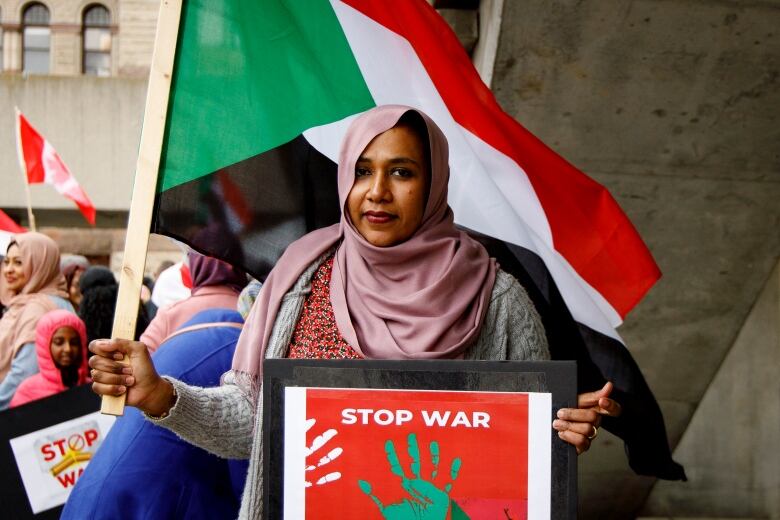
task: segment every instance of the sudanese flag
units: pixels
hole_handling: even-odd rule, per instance
[[[403,104],[420,108],[437,122],[449,140],[451,175],[448,197],[458,225],[472,232],[525,286],[544,318],[554,358],[578,360],[580,390],[597,389],[605,379],[613,380],[629,417],[605,425],[627,440],[631,465],[637,472],[668,478],[683,478],[682,468],[671,460],[661,411],[615,329],[661,274],[632,224],[606,189],[569,164],[501,110],[448,25],[425,0],[235,0],[228,2],[189,0],[182,10],[152,231],[181,239],[200,251],[241,265],[262,280],[289,243],[310,231],[339,220],[335,163],[342,137],[353,117],[379,104]]]

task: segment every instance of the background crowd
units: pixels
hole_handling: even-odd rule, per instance
[[[0,411],[46,397],[90,382],[88,343],[94,339],[110,337],[119,285],[112,271],[105,266],[93,265],[82,255],[61,255],[55,241],[42,233],[30,232],[14,236],[3,256],[0,277],[3,316],[0,320]],[[112,511],[102,510],[102,514],[141,517],[151,514],[174,518],[234,518],[237,512],[246,472],[247,461],[226,461],[184,442],[170,432],[151,425],[137,410],[129,409],[115,423],[68,502],[63,518],[93,517],[102,492],[117,497]],[[249,284],[247,274],[223,262],[190,251],[181,262],[162,262],[153,276],[144,278],[134,340],[142,339],[148,346],[159,372],[201,386],[218,386],[221,374],[229,369],[243,321],[261,286],[257,281]],[[159,477],[154,490],[139,488],[131,477],[134,473],[146,479],[151,475]],[[107,478],[116,471],[121,471],[123,478]],[[159,458],[160,450],[165,450],[166,458]]]
[[[117,279],[109,268],[99,265],[91,265],[87,258],[77,255],[61,256],[57,243],[43,233],[29,232],[14,236],[2,258],[2,272],[0,278],[0,299],[2,303],[0,325],[0,411],[90,382],[87,364],[89,354],[86,346],[94,339],[110,337],[118,291]],[[199,312],[211,308],[235,309],[239,293],[248,281],[245,274],[223,262],[190,251],[185,260],[176,264],[169,262],[162,263],[153,277],[146,277],[139,305],[135,339],[142,338],[153,352],[172,333]]]

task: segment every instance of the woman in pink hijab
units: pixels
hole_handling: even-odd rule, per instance
[[[211,308],[225,308],[235,310],[240,292],[248,282],[245,272],[223,261],[203,255],[191,250],[187,256],[189,270],[192,280],[192,289],[189,297],[162,307],[140,337],[140,341],[144,343],[151,352],[155,351],[165,339],[191,318],[203,310]]]
[[[55,310],[46,314],[40,319],[36,328],[36,351],[39,368],[39,373],[28,378],[21,383],[10,403],[10,407],[16,407],[32,401],[44,398],[88,382],[86,329],[83,321],[73,313],[63,310]]]
[[[240,517],[255,518],[262,508],[262,437],[260,385],[263,359],[283,357],[393,359],[468,359],[535,360],[550,359],[542,322],[524,290],[514,278],[500,270],[481,245],[456,228],[447,199],[449,174],[447,141],[440,129],[425,114],[405,106],[381,106],[362,114],[351,125],[341,146],[338,170],[338,190],[343,213],[339,224],[312,232],[290,245],[264,284],[239,339],[232,370],[225,375],[220,389],[200,390],[156,375],[142,344],[117,340],[92,343],[95,392],[102,394],[127,394],[127,404],[137,405],[155,421],[193,443],[224,457],[251,458]],[[599,419],[592,413],[585,417],[570,417],[561,437],[584,451]],[[117,351],[130,353],[131,367],[121,376],[122,366],[112,358]]]
[[[0,279],[0,299],[7,308],[0,322],[0,410],[6,409],[19,384],[28,377],[38,372],[35,350],[36,326],[40,318],[49,311],[57,309],[74,310],[67,298],[65,279],[60,271],[60,253],[57,244],[49,237],[39,233],[30,232],[14,236],[8,247],[2,266],[2,275]]]

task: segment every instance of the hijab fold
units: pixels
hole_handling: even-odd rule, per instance
[[[247,284],[247,278],[245,273],[240,269],[235,267],[228,263],[212,257],[206,256],[191,250],[188,254],[188,262],[193,284],[192,291],[194,292],[202,287],[213,286],[226,286],[230,288],[238,294]]]
[[[482,246],[454,226],[453,213],[447,203],[447,187],[449,179],[447,139],[433,121],[420,111],[405,106],[389,105],[375,108],[354,119],[345,136],[339,156],[338,187],[342,216],[338,224],[309,233],[289,246],[265,281],[239,340],[233,364],[239,384],[255,391],[262,375],[262,363],[276,316],[284,296],[307,268],[321,256],[335,246],[336,250],[330,288],[331,300],[338,329],[346,341],[366,359],[427,359],[460,357],[477,337],[489,304],[497,267]],[[430,189],[421,225],[408,240],[389,247],[377,247],[365,240],[350,222],[345,204],[354,181],[355,163],[368,144],[377,136],[395,126],[405,113],[415,111],[423,120],[427,129],[431,156]]]
[[[24,272],[27,278],[25,286],[17,293],[8,289],[4,276],[0,276],[0,300],[7,308],[0,322],[0,382],[4,379],[19,348],[25,344],[36,341],[35,329],[38,321],[46,312],[57,308],[51,297],[55,296],[67,299],[65,278],[60,271],[60,253],[56,242],[47,236],[36,232],[29,232],[13,236],[9,246],[15,244],[19,249]]]

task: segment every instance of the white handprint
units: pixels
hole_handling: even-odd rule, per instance
[[[305,448],[305,456],[307,459],[324,446],[339,433],[335,429],[331,428],[314,438],[311,446]],[[311,472],[328,464],[338,458],[343,452],[342,447],[336,447],[332,449],[315,464],[307,464],[306,468],[306,472]],[[323,485],[341,479],[341,472],[335,471],[322,476],[313,485]],[[306,422],[306,433],[316,424],[316,419],[308,419]],[[305,487],[311,487],[313,484],[309,480],[305,480]]]

